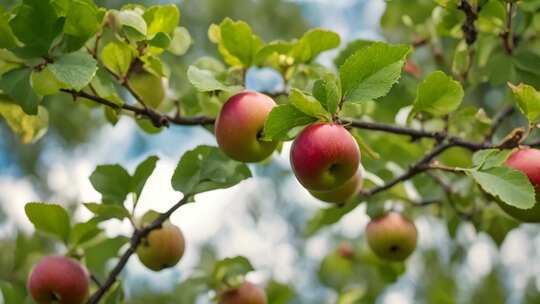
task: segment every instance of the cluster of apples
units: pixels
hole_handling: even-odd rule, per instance
[[[360,152],[353,136],[340,124],[329,122],[319,122],[306,127],[297,138],[293,145],[290,158],[294,173],[301,184],[315,197],[323,201],[335,203],[344,203],[358,192],[362,184],[362,177],[360,167]],[[224,104],[215,124],[215,133],[218,144],[224,153],[233,159],[244,162],[259,162],[270,156],[278,145],[278,141],[266,141],[262,139],[264,126],[270,112],[276,105],[275,101],[268,96],[257,92],[244,91],[233,96]]]
[[[332,122],[319,122],[307,126],[296,138],[291,148],[290,159],[293,171],[298,181],[315,197],[322,201],[339,204],[344,204],[359,192],[363,183],[362,171],[360,167],[361,154],[355,139],[342,125]],[[224,105],[216,121],[215,131],[218,144],[224,153],[233,159],[244,162],[256,162],[264,160],[271,155],[278,145],[276,141],[262,141],[262,134],[268,115],[276,105],[273,99],[263,94],[255,92],[241,92],[231,97]],[[390,212],[378,218],[373,219],[367,227],[368,244],[379,257],[396,261],[405,259],[415,250],[417,238],[417,230],[413,223],[398,213]]]

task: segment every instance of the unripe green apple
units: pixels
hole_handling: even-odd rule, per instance
[[[540,222],[540,150],[529,148],[519,149],[512,153],[506,162],[506,165],[511,168],[518,170],[524,173],[529,179],[536,191],[536,204],[530,209],[521,209],[505,204],[497,199],[496,202],[506,213],[518,220],[524,222],[536,223]]]
[[[35,302],[42,304],[50,304],[54,303],[65,304],[80,304],[85,303],[89,292],[89,276],[87,271],[78,261],[64,256],[49,256],[43,258],[35,265],[30,274],[27,285],[28,290]]]
[[[133,72],[129,77],[128,83],[135,92],[143,101],[146,105],[154,109],[160,106],[164,99],[166,94],[166,90],[164,82],[162,78],[143,70],[137,72]]]
[[[363,179],[360,172],[355,174],[351,179],[344,184],[334,189],[327,191],[310,191],[311,194],[316,198],[322,201],[331,203],[342,204],[346,203],[349,200],[356,195],[361,188],[363,183]]]
[[[228,290],[222,293],[219,297],[219,304],[265,304],[267,303],[265,291],[252,283],[245,281],[240,287]]]
[[[293,144],[290,155],[291,164],[294,172],[299,182],[310,191],[329,191],[341,186],[351,179],[357,172],[360,162],[360,153],[357,143],[351,134],[342,126],[336,123],[324,123],[323,122],[313,124],[305,128],[296,139]]]
[[[263,141],[261,138],[265,123],[268,116],[272,109],[276,104],[273,99],[261,93],[245,91],[232,96],[223,106],[215,122],[215,132],[217,141],[219,146],[223,152],[233,159],[244,162],[258,162],[263,160],[270,156],[279,143],[275,141]]]
[[[417,230],[414,224],[400,214],[395,212],[390,212],[382,216],[371,220],[366,229],[367,239],[369,246],[377,256],[384,259],[394,261],[403,261],[415,250],[417,241]]]
[[[185,240],[180,228],[167,221],[161,226],[161,228],[151,231],[138,247],[137,252],[140,261],[148,268],[154,271],[159,271],[163,269],[175,266],[179,261],[183,255],[185,250]]]

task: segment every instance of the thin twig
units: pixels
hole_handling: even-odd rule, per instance
[[[190,195],[185,195],[182,199],[169,209],[167,212],[160,214],[160,216],[149,225],[139,230],[135,230],[131,238],[130,245],[128,248],[120,258],[118,262],[109,274],[106,280],[94,294],[90,298],[87,303],[90,304],[97,304],[112,286],[116,281],[118,276],[125,267],[130,257],[136,252],[137,248],[145,237],[152,231],[160,228],[165,221],[169,219],[172,214],[179,208],[188,202],[190,198]]]
[[[98,278],[93,274],[91,274],[90,277],[91,280],[95,283],[98,288],[102,288],[102,285]]]
[[[397,184],[409,179],[429,169],[428,164],[436,157],[442,153],[449,148],[454,144],[446,142],[438,145],[434,148],[420,160],[412,166],[405,173],[386,183],[384,185],[372,188],[366,191],[362,191],[360,194],[361,197],[368,197],[391,188]]]
[[[512,55],[514,47],[514,37],[512,27],[513,16],[514,14],[515,3],[512,2],[507,4],[507,19],[506,26],[505,30],[500,36],[502,40],[504,49],[505,51],[508,55]]]

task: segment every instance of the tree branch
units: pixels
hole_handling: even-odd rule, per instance
[[[466,140],[460,137],[450,135],[443,131],[427,131],[410,128],[372,122],[368,122],[350,119],[340,119],[341,123],[348,125],[355,128],[365,129],[409,136],[414,140],[422,138],[431,138],[441,142],[445,139],[454,146],[462,147],[472,151],[476,151],[484,149],[497,148],[498,146],[491,143],[480,143]]]
[[[62,89],[61,91],[70,94],[75,97],[85,98],[104,105],[116,110],[122,110],[134,113],[136,115],[148,117],[156,127],[169,126],[170,124],[183,125],[212,125],[216,119],[205,116],[183,117],[166,115],[158,112],[150,108],[142,108],[128,104],[119,105],[113,102],[101,97],[87,93],[83,91],[78,91],[66,89]]]
[[[145,237],[152,231],[160,228],[165,221],[179,208],[188,202],[191,196],[192,195],[184,195],[184,197],[167,211],[163,213],[149,225],[139,230],[135,230],[132,235],[129,247],[120,258],[116,265],[109,274],[106,280],[90,298],[87,303],[90,304],[97,304],[112,286],[116,281],[118,276],[125,267],[131,256],[136,252],[137,248]]]
[[[474,24],[478,16],[474,9],[471,5],[467,0],[461,0],[460,5],[459,3],[458,9],[462,10],[465,14],[466,18],[462,26],[462,30],[464,34],[465,40],[468,46],[474,44],[477,38],[477,30]]]
[[[409,179],[429,169],[428,165],[434,158],[442,153],[446,150],[455,145],[451,143],[440,143],[421,159],[419,161],[409,168],[409,170],[403,174],[388,182],[381,186],[375,187],[371,189],[366,191],[362,191],[360,194],[361,197],[368,197],[391,188],[397,184],[404,181]]]

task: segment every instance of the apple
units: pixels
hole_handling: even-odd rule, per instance
[[[180,228],[167,221],[161,226],[161,228],[151,231],[138,247],[137,252],[139,259],[146,267],[154,271],[159,271],[163,269],[175,266],[183,256],[185,249],[185,240]]]
[[[393,261],[403,261],[415,250],[417,241],[417,230],[413,222],[410,221],[397,212],[390,212],[382,216],[371,220],[366,228],[367,240],[370,247],[375,254],[381,258]]]
[[[540,189],[540,150],[536,149],[528,148],[520,149],[513,152],[507,160],[506,162],[506,166],[520,171],[526,174],[532,184],[536,189]]]
[[[360,172],[355,174],[351,179],[344,184],[334,189],[326,191],[315,191],[313,190],[309,192],[316,198],[322,201],[332,203],[340,204],[344,204],[358,193],[363,183],[363,179]]]
[[[497,204],[508,214],[518,220],[523,222],[536,223],[540,222],[540,150],[529,148],[515,150],[506,161],[506,166],[523,172],[529,179],[536,191],[536,199],[537,203],[530,209],[522,209],[508,205],[496,199]]]
[[[240,287],[228,290],[222,293],[219,298],[219,304],[265,304],[267,303],[265,291],[252,283],[245,281]]]
[[[357,172],[360,162],[360,152],[357,143],[351,134],[342,126],[336,123],[319,122],[311,125],[305,128],[299,135],[293,143],[290,155],[291,164],[295,175],[300,183],[309,190],[314,191],[327,191],[335,189],[341,186],[351,179]]]
[[[128,80],[128,84],[143,101],[146,105],[154,109],[159,107],[165,98],[166,92],[165,84],[162,78],[146,71],[142,70],[143,71],[139,71],[131,73]]]
[[[232,96],[223,106],[215,122],[215,132],[217,141],[219,146],[223,152],[233,159],[244,162],[258,162],[263,160],[270,156],[278,145],[277,141],[265,141],[261,140],[262,132],[268,115],[276,104],[273,99],[263,94],[256,92],[245,91]]]
[[[353,259],[355,255],[355,250],[353,246],[349,243],[344,242],[340,244],[337,249],[337,252],[339,256],[345,259]]]
[[[85,303],[89,293],[89,276],[87,270],[76,260],[63,256],[48,256],[41,259],[33,268],[28,279],[27,288],[34,301],[40,304],[58,303],[63,304],[80,304]]]

